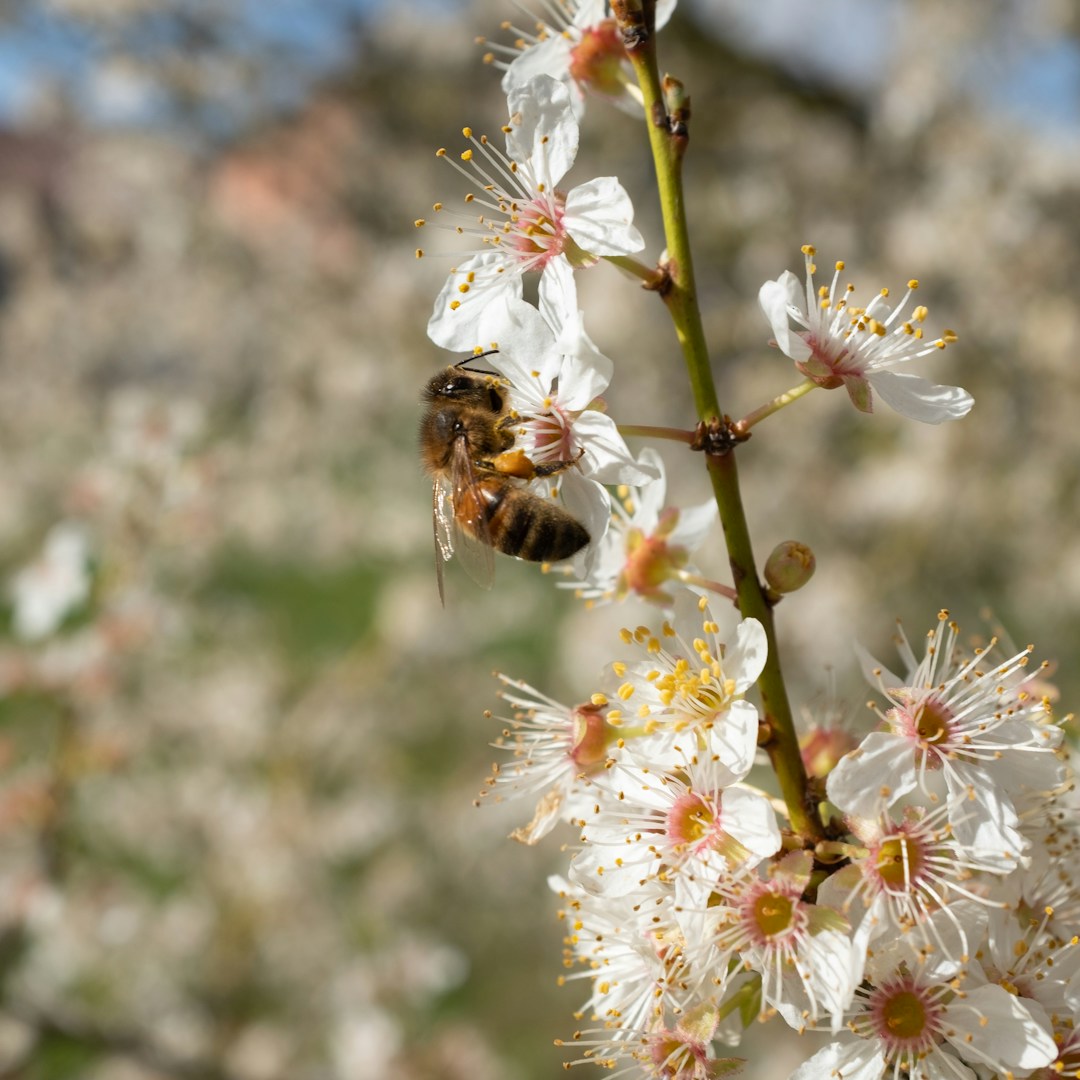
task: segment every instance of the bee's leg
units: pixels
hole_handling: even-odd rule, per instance
[[[584,452],[583,448],[574,459],[534,464],[524,451],[520,449],[506,451],[489,461],[477,462],[478,466],[491,469],[503,475],[511,476],[527,480],[555,475],[577,464]]]
[[[533,466],[534,471],[533,475],[537,477],[545,477],[555,475],[577,465],[584,454],[584,447],[582,447],[574,458],[570,459],[544,463]]]
[[[538,475],[536,468],[522,449],[505,451],[489,461],[476,463],[482,467],[488,468],[503,475],[529,480]]]

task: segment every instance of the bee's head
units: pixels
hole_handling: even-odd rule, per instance
[[[457,364],[436,375],[428,383],[424,393],[425,400],[431,402],[454,402],[499,413],[503,410],[504,400],[500,382],[496,376],[465,371]]]

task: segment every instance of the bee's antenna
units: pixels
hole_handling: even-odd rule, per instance
[[[497,354],[499,351],[496,347],[485,351],[473,354],[457,362],[454,366],[458,368],[463,368],[475,361],[491,355]],[[482,369],[473,369],[476,373],[496,376],[498,372],[489,371]]]

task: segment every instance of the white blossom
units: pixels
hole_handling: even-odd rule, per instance
[[[541,297],[550,286],[553,267],[587,267],[603,256],[630,255],[645,245],[633,223],[633,208],[627,193],[614,177],[598,177],[564,191],[559,185],[577,155],[579,131],[565,86],[542,74],[509,92],[505,154],[483,136],[477,139],[467,127],[465,133],[471,144],[457,163],[440,150],[468,179],[479,182],[480,190],[466,196],[467,209],[449,227],[476,240],[479,246],[452,270],[436,301],[428,327],[429,338],[442,347],[460,352],[470,351],[481,336],[479,329],[483,308],[499,297],[519,299],[522,295],[521,275],[530,270],[541,271]],[[449,214],[439,202],[434,209],[444,219]]]
[[[839,277],[845,263],[837,261],[831,285],[815,287],[814,247],[803,247],[806,264],[805,287],[789,270],[760,287],[759,302],[772,328],[776,344],[810,380],[826,388],[845,386],[854,405],[863,412],[872,412],[874,392],[900,414],[931,424],[966,416],[974,399],[961,388],[934,384],[920,377],[892,369],[945,347],[956,339],[951,330],[927,343],[921,325],[927,314],[925,306],[915,306],[906,318],[902,315],[919,282],[911,280],[904,296],[894,307],[888,303],[889,289],[883,289],[864,307],[852,304],[853,285],[840,290]]]
[[[36,641],[49,636],[60,626],[66,616],[85,602],[90,594],[89,544],[85,529],[71,522],[61,522],[53,527],[46,538],[43,550],[38,558],[15,574],[10,583],[10,592],[13,603],[13,625],[16,635],[27,641]]]

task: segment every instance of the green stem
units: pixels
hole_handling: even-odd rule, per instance
[[[617,429],[622,436],[640,437],[660,439],[683,442],[688,445],[694,441],[694,432],[682,429],[649,425],[618,424]]]
[[[641,88],[651,149],[655,166],[668,256],[663,268],[669,277],[659,291],[671,316],[684,357],[698,415],[706,423],[721,416],[697,296],[680,166],[687,146],[687,109],[669,117],[657,65],[651,0],[639,4],[623,0],[613,0],[612,11],[618,21]],[[807,778],[799,750],[791,709],[781,669],[772,611],[759,580],[740,492],[734,452],[707,456],[708,469],[721,520],[742,616],[759,619],[767,635],[768,655],[758,686],[762,702],[764,745],[774,769],[794,830],[810,842],[824,838],[820,823],[809,805]],[[664,80],[671,97],[686,102],[676,81]]]
[[[744,434],[762,420],[802,397],[820,385],[809,378],[756,409],[735,424],[735,430],[740,434]]]
[[[658,289],[663,285],[666,276],[663,271],[654,266],[650,266],[630,256],[603,256],[605,261],[622,269],[643,282],[644,287],[652,289]]]
[[[700,575],[683,570],[674,575],[684,584],[696,586],[723,596],[737,604],[738,600],[738,595],[736,590],[730,586],[706,578]]]

